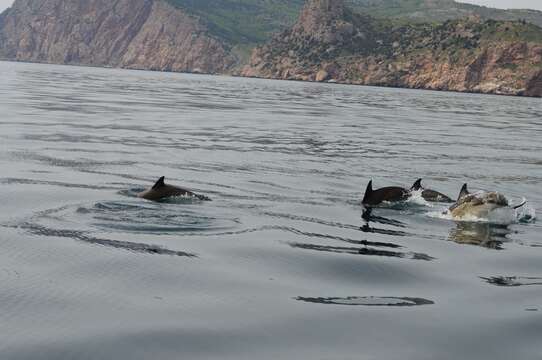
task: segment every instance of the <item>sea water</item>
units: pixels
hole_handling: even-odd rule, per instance
[[[542,359],[542,225],[534,219],[542,206],[542,99],[525,98],[136,71],[0,62],[0,359],[320,359],[325,360],[394,359]],[[375,209],[370,223],[362,219],[360,200],[370,179],[375,188],[391,185],[409,187],[421,176],[426,186],[456,198],[464,182],[473,190],[499,191],[513,202],[528,199],[528,216],[502,225],[488,222],[456,222],[441,215],[449,205],[428,203],[418,198],[398,208]],[[136,198],[137,192],[151,185],[162,175],[168,182],[211,197],[212,202],[183,199],[157,203]]]

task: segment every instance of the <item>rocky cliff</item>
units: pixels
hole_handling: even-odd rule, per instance
[[[346,8],[342,0],[311,0],[306,4],[296,25],[276,36],[266,45],[254,50],[249,64],[239,74],[243,76],[314,81],[328,81],[344,83],[428,89],[513,95],[542,96],[542,28],[520,21],[484,21],[478,18],[448,21],[442,24],[414,24],[398,26],[392,23],[357,14]]]
[[[0,16],[0,58],[22,61],[121,67],[125,68],[212,73],[224,73],[235,61],[226,45],[209,34],[205,25],[196,18],[162,0],[16,0],[13,6]]]

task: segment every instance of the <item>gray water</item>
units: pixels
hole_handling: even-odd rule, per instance
[[[233,78],[0,62],[0,359],[296,359],[348,360],[353,359],[542,359],[542,226],[531,218],[542,211],[542,100],[535,99]],[[472,189],[497,190],[514,202],[528,199],[528,214],[518,215],[520,222],[500,226],[483,223],[457,223],[439,216],[447,204],[412,204],[393,209],[377,209],[370,223],[361,219],[360,199],[370,178],[376,186],[409,186],[420,176],[426,184],[454,198],[465,181]],[[156,204],[134,196],[164,174],[168,183],[188,187],[213,199],[209,202],[181,199]]]

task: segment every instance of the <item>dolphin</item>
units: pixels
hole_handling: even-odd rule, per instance
[[[189,190],[171,185],[165,184],[165,178],[163,175],[154,185],[153,187],[145,190],[136,195],[140,198],[148,200],[157,201],[165,199],[170,197],[181,196],[185,196],[194,197],[200,200],[205,201],[210,201],[210,198],[206,197],[207,196],[197,194]]]
[[[423,187],[421,183],[423,179],[418,179],[413,185],[410,190],[411,192],[416,191],[422,190],[421,194],[424,200],[432,202],[442,202],[453,203],[454,201],[449,197],[441,193],[431,189],[427,189]]]
[[[411,192],[401,187],[386,187],[374,190],[373,191],[372,184],[372,179],[368,184],[365,193],[364,197],[361,204],[368,208],[382,204],[384,202],[396,202],[403,201],[409,198]]]
[[[516,206],[511,206],[505,196],[497,192],[488,192],[470,193],[467,184],[464,184],[461,190],[457,200],[448,210],[454,220],[463,220],[466,218],[487,218],[490,213],[495,209],[504,208],[518,209],[525,205],[526,201]]]

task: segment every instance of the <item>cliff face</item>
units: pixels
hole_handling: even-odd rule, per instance
[[[429,24],[398,26],[356,14],[345,8],[342,0],[311,0],[305,6],[297,24],[292,28],[274,37],[270,43],[254,50],[249,64],[241,72],[242,76],[313,81],[330,81],[344,83],[501,94],[536,96],[542,96],[542,29],[523,22],[509,22],[483,21],[478,18],[446,22],[440,25]]]
[[[207,29],[196,19],[160,0],[16,0],[13,6],[0,16],[0,58],[22,61],[121,67],[170,71],[180,71],[214,73],[222,73],[236,61],[229,53],[225,45],[207,34]]]

